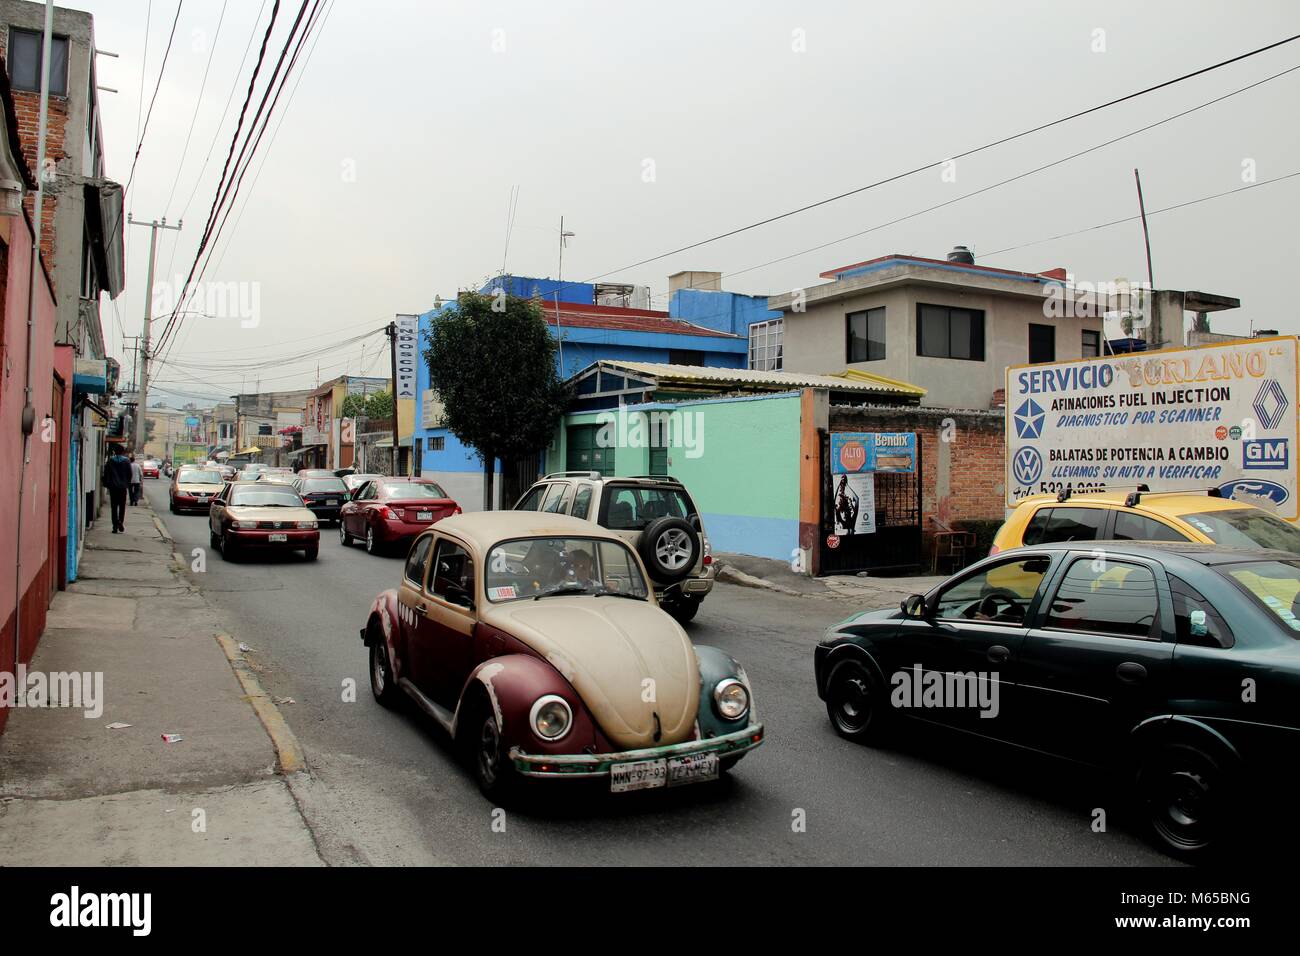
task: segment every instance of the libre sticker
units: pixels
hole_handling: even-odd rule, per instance
[[[514,599],[517,596],[515,586],[501,586],[489,588],[489,598],[493,601]]]

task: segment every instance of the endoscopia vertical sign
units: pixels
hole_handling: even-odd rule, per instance
[[[1296,405],[1299,386],[1296,337],[1270,337],[1206,346],[1008,368],[1006,375],[1006,502],[1009,507],[1032,494],[1136,489],[1141,483],[1156,491],[1217,489],[1224,497],[1255,503],[1292,522],[1297,518],[1296,449],[1300,440]]]
[[[397,314],[395,318],[396,331],[395,354],[396,377],[395,388],[395,398],[400,399],[414,399],[416,395],[419,354],[418,341],[418,315]]]

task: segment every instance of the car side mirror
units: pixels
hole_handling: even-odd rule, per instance
[[[900,607],[904,617],[910,618],[923,619],[928,618],[928,609],[924,595],[913,594],[900,603]]]

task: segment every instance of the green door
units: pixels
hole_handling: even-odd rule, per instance
[[[577,425],[568,427],[566,433],[566,469],[572,471],[595,471],[604,476],[612,476],[615,472],[615,447],[600,447],[597,442],[597,436],[601,426],[595,425]]]

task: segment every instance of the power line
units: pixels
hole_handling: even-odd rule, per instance
[[[593,281],[626,271],[791,217],[940,166],[946,163],[970,156],[1100,111],[1244,60],[1300,39],[1300,33],[1145,88],[955,154],[799,207],[638,261],[594,276],[586,281]]]
[[[164,218],[170,205],[183,170],[184,163],[202,102],[210,69],[229,0],[224,0],[210,49],[200,87],[196,100],[194,109],[172,187],[164,204]]]
[[[143,143],[146,136],[151,116],[166,68],[180,14],[183,7],[183,0],[178,0],[176,12],[173,21],[154,90],[145,116],[143,125],[140,129],[132,164],[124,194],[129,191]]]

